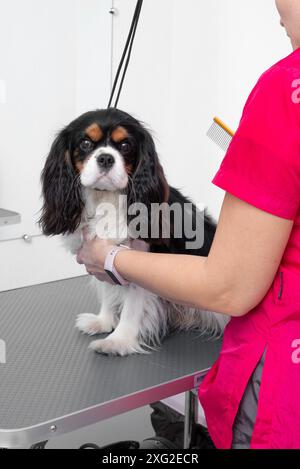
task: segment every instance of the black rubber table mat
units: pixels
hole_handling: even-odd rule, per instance
[[[205,372],[217,358],[221,344],[220,340],[214,341],[200,338],[198,333],[177,333],[166,338],[160,350],[147,355],[136,355],[125,357],[111,357],[97,354],[87,348],[92,338],[81,334],[74,326],[76,317],[79,313],[88,312],[98,313],[99,309],[94,291],[87,276],[83,276],[9,291],[0,293],[0,339],[6,342],[6,364],[0,364],[0,447],[18,445],[39,435],[41,439],[47,437],[56,431],[62,433],[93,422],[191,388],[192,379],[196,374]],[[102,414],[103,404],[111,403]],[[139,398],[139,393],[147,391],[143,398]],[[35,426],[29,439],[27,433]],[[91,408],[90,412],[84,414],[84,410]],[[124,400],[125,395],[133,398]]]

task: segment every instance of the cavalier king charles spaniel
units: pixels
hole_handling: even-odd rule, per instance
[[[176,236],[175,223],[171,216],[167,224],[169,229],[167,236],[163,235],[161,216],[154,237],[151,228],[151,208],[163,204],[171,207],[175,204],[181,208],[184,216],[194,227],[199,213],[194,204],[179,191],[168,184],[158,157],[152,136],[143,124],[127,113],[114,108],[86,112],[65,127],[54,140],[42,173],[43,206],[39,223],[44,235],[62,235],[68,249],[75,254],[82,245],[82,229],[87,226],[90,236],[109,237],[112,244],[130,244],[137,249],[148,250],[152,252],[185,254],[208,256],[217,225],[206,212],[201,212],[203,238],[200,246],[195,249],[187,244],[187,235]],[[76,325],[79,330],[90,335],[109,333],[105,338],[91,342],[90,347],[100,353],[125,356],[134,353],[146,353],[158,347],[163,337],[171,330],[187,330],[192,328],[213,336],[221,335],[227,320],[225,315],[174,304],[134,284],[123,286],[98,281],[93,278],[99,294],[99,315],[86,312],[77,316]],[[131,225],[135,218],[128,208],[135,204],[143,204],[147,214],[135,227],[146,226],[142,234],[133,236]],[[178,223],[183,226],[182,220]]]

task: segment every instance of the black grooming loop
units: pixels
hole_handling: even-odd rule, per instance
[[[137,0],[136,6],[132,21],[127,39],[117,72],[114,81],[109,101],[107,108],[113,107],[116,108],[118,104],[119,99],[123,85],[126,74],[130,60],[133,45],[137,27],[143,3],[143,0]],[[117,94],[115,102],[113,106],[112,105],[113,98],[115,93],[120,75],[125,59],[126,59],[125,65],[123,73]]]

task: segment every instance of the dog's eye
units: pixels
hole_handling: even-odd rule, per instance
[[[131,144],[127,141],[124,141],[120,143],[119,148],[122,153],[123,154],[125,155],[130,153],[132,148]]]
[[[85,152],[91,151],[93,148],[93,143],[88,139],[84,139],[80,144],[80,149]]]

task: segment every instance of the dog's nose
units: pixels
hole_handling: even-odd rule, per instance
[[[97,162],[100,168],[105,170],[109,170],[114,164],[115,160],[113,156],[110,154],[105,154],[103,153],[97,157]]]

